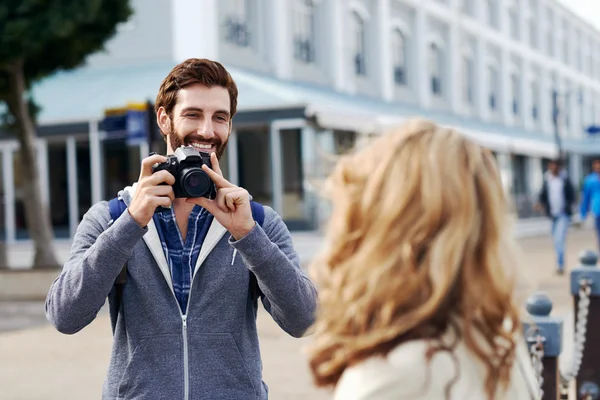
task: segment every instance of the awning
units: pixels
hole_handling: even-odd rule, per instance
[[[239,88],[238,108],[239,112],[261,110],[268,110],[294,106],[305,107],[305,116],[326,129],[348,130],[366,133],[377,133],[392,125],[401,123],[414,115],[433,120],[442,125],[454,127],[482,145],[496,151],[517,153],[541,157],[554,157],[557,152],[551,136],[542,133],[526,131],[517,127],[512,128],[455,116],[448,111],[423,110],[414,105],[386,102],[377,98],[339,93],[327,87],[296,82],[283,81],[270,76],[232,67],[228,67]],[[132,102],[154,101],[159,85],[175,64],[171,60],[149,64],[107,68],[83,68],[73,71],[59,73],[40,82],[33,89],[36,101],[43,107],[38,120],[42,124],[70,121],[83,121],[102,117],[105,109],[122,106]],[[565,150],[581,153],[600,153],[600,144],[583,139],[564,140]]]

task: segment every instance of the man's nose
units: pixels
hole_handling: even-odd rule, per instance
[[[210,118],[206,118],[203,122],[202,120],[201,126],[199,128],[199,134],[206,139],[210,139],[214,137],[212,122]]]

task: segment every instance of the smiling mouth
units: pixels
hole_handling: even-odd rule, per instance
[[[213,143],[207,143],[191,142],[190,145],[202,152],[207,152],[212,150],[216,148],[216,145]]]

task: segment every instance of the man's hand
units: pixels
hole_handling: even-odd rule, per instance
[[[252,230],[255,225],[252,214],[249,194],[246,190],[231,183],[224,178],[215,153],[211,153],[211,158],[212,170],[206,164],[202,167],[209,177],[215,183],[217,190],[217,194],[216,199],[212,200],[204,197],[194,198],[188,198],[186,202],[194,203],[204,208],[213,215],[220,224],[228,230],[235,240],[239,240],[248,234]]]
[[[535,203],[534,208],[534,210],[540,212],[544,211],[544,208],[542,204],[538,202],[539,203]]]
[[[171,185],[175,184],[175,179],[173,175],[167,171],[162,170],[152,174],[152,166],[156,163],[166,162],[166,157],[159,155],[153,155],[146,158],[142,161],[140,174],[134,196],[128,208],[131,217],[142,227],[147,226],[154,214],[157,206],[170,207],[174,198],[174,193]],[[167,182],[167,186],[162,184]]]

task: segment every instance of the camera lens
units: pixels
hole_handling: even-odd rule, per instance
[[[182,184],[185,191],[189,197],[203,197],[207,195],[210,191],[211,187],[211,180],[205,172],[198,168],[191,168],[183,174]]]

